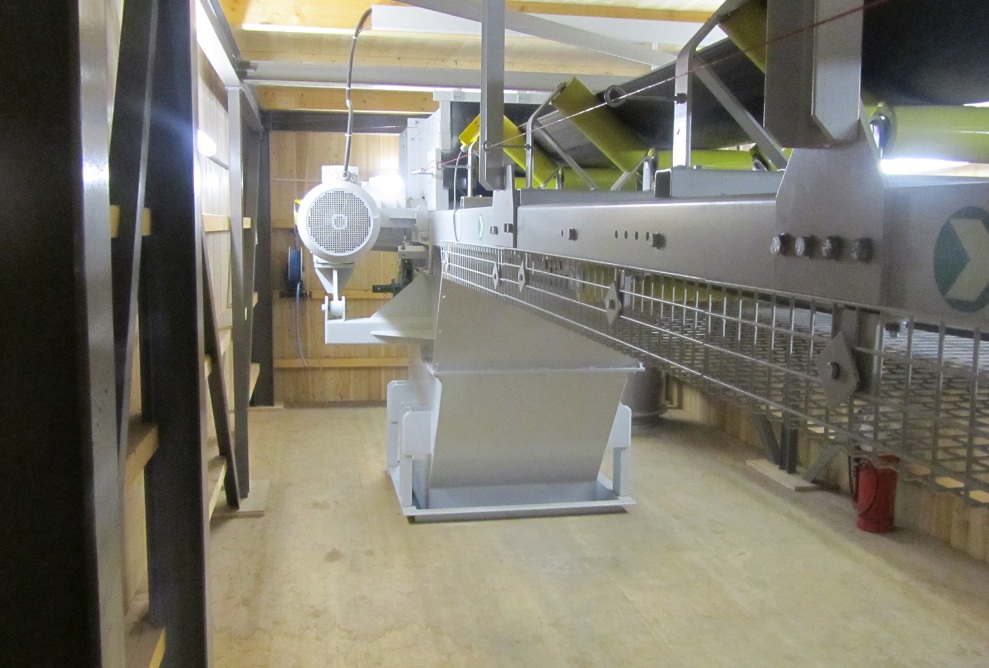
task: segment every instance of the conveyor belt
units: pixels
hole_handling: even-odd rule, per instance
[[[876,99],[892,104],[942,104],[953,105],[989,101],[989,2],[982,0],[889,0],[864,9],[862,73],[863,89]],[[628,92],[648,88],[641,96],[629,98],[625,104],[615,108],[616,115],[652,147],[668,149],[671,143],[675,64],[670,64],[620,86]],[[764,75],[732,42],[724,40],[700,51],[701,56],[755,118],[762,122]],[[718,148],[750,141],[703,85],[696,85],[694,102],[693,144],[695,148]],[[572,154],[594,156],[594,151],[588,152],[580,135],[564,122],[549,127],[553,138]],[[548,123],[562,116],[555,114],[546,118]]]

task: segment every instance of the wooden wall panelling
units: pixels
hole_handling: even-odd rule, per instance
[[[213,160],[200,154],[198,158],[200,173],[200,199],[203,214],[229,216],[229,127],[226,106],[227,97],[225,87],[204,56],[200,52],[199,65],[199,128],[216,143],[217,149]],[[230,232],[216,232],[207,234],[208,261],[213,285],[213,302],[216,308],[219,323],[229,322],[229,318],[223,316],[223,311],[230,308],[232,301],[230,270]]]
[[[276,370],[275,379],[275,391],[279,401],[286,405],[303,406],[319,406],[339,402],[371,402],[378,403],[386,400],[386,385],[393,380],[401,380],[407,377],[405,368],[339,369],[311,368],[302,370]]]
[[[345,139],[340,133],[271,133],[272,239],[272,289],[275,293],[273,316],[276,401],[288,404],[312,405],[341,401],[383,401],[387,382],[405,377],[406,368],[391,366],[396,358],[406,358],[407,352],[403,346],[386,345],[348,346],[328,346],[324,343],[322,303],[325,293],[315,274],[310,253],[303,251],[305,285],[312,293],[312,299],[302,299],[299,307],[301,347],[306,360],[339,359],[355,364],[357,360],[371,360],[368,367],[352,366],[338,368],[318,362],[309,367],[279,368],[278,360],[297,360],[295,300],[276,296],[285,286],[288,247],[299,245],[294,228],[294,202],[319,183],[322,165],[342,164]],[[359,261],[345,289],[348,317],[366,317],[378,310],[389,296],[371,293],[372,285],[390,282],[397,275],[398,263],[395,253],[371,252]],[[395,135],[354,135],[352,150],[352,164],[358,167],[361,180],[398,170],[398,139]]]

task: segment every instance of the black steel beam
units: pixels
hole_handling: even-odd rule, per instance
[[[236,455],[234,451],[224,373],[223,354],[219,339],[212,294],[212,284],[207,253],[207,244],[204,236],[202,244],[203,260],[202,267],[203,289],[204,339],[204,351],[211,359],[207,380],[219,453],[227,462],[224,483],[224,489],[228,506],[237,510],[240,505],[240,499],[246,497],[246,492],[241,494]]]
[[[252,398],[252,405],[272,406],[274,402],[273,381],[273,327],[271,262],[272,242],[270,202],[270,161],[269,136],[267,130],[260,135],[257,159],[256,198],[256,214],[253,222],[257,237],[257,248],[261,250],[256,254],[254,266],[254,288],[260,296],[253,312],[252,343],[252,361],[260,364],[260,372]]]
[[[113,320],[115,351],[116,410],[121,466],[125,464],[127,450],[133,358],[142,244],[143,240],[141,226],[145,201],[145,180],[148,157],[148,138],[150,125],[158,7],[158,0],[128,0],[123,12],[109,164],[111,202],[120,207],[118,236],[112,247]]]
[[[124,666],[124,645],[122,589],[122,500],[115,425],[108,187],[106,179],[109,143],[106,20],[103,0],[81,0],[69,3],[43,0],[33,3],[0,3],[0,41],[5,47],[0,63],[0,90],[5,91],[0,108],[0,322],[0,462],[0,574],[0,666]]]
[[[204,451],[206,420],[204,373],[202,250],[201,245],[202,226],[195,173],[194,129],[197,121],[198,49],[193,29],[193,2],[169,3],[159,16],[158,47],[162,56],[155,61],[155,86],[146,192],[154,223],[154,233],[145,242],[144,287],[149,300],[147,324],[152,372],[152,409],[158,426],[159,448],[145,470],[150,611],[152,622],[166,627],[167,641],[163,666],[194,668],[210,663],[209,600],[207,564],[208,510],[204,492]]]
[[[243,83],[242,88],[245,105],[243,118],[248,122],[252,131],[256,133],[263,131],[263,110],[258,99],[253,85],[247,83]]]
[[[280,110],[266,112],[266,124],[269,131],[322,132],[347,132],[347,114],[340,112],[316,112]],[[408,128],[408,118],[426,118],[429,114],[354,114],[353,133],[399,134]]]
[[[247,497],[250,492],[248,407],[250,388],[251,354],[248,314],[252,302],[253,284],[246,283],[245,250],[245,236],[243,232],[245,178],[244,169],[244,131],[245,125],[243,117],[244,95],[240,86],[227,89],[227,99],[229,150],[229,208],[231,233],[230,240],[230,277],[232,293],[232,309],[233,405],[235,430],[230,462],[237,469],[235,479],[239,480],[237,502],[229,505],[239,508],[239,499]]]

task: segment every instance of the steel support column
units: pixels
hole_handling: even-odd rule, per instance
[[[259,299],[254,310],[252,336],[252,360],[260,365],[260,372],[253,396],[254,405],[274,405],[273,380],[273,358],[272,289],[271,264],[272,245],[270,199],[270,165],[269,132],[267,128],[261,134],[258,154],[257,197],[257,212],[254,222],[257,238],[257,247],[262,250],[256,255],[254,285],[259,294]]]
[[[506,182],[503,140],[504,90],[505,76],[504,67],[505,45],[505,0],[482,0],[482,15],[481,36],[482,42],[481,85],[480,182],[491,191],[512,186]]]
[[[244,214],[252,220],[252,226],[243,231],[244,249],[244,275],[243,282],[246,296],[253,304],[254,292],[259,292],[255,282],[258,238],[257,225],[259,214],[259,200],[261,185],[261,149],[266,136],[262,126],[255,127],[251,121],[254,112],[248,111],[245,115],[246,123],[242,142],[243,156],[243,176]],[[253,340],[255,308],[249,308],[247,312],[246,333],[247,339],[246,346],[248,362],[253,362]],[[245,400],[246,406],[250,406],[252,390],[249,386],[247,396]]]
[[[0,89],[6,91],[0,110],[0,301],[3,305],[0,330],[0,496],[5,518],[0,523],[0,665],[124,666],[122,567],[122,499],[116,435],[110,259],[108,169],[109,148],[106,13],[103,0],[80,0],[68,3],[45,0],[31,4],[0,4],[0,39],[6,52],[0,62]]]
[[[252,300],[253,286],[245,285],[244,218],[243,108],[241,87],[228,87],[227,100],[229,148],[229,203],[231,244],[230,248],[232,303],[233,369],[234,453],[240,498],[246,498],[250,491],[250,478],[248,448],[248,406],[250,387],[250,365],[251,361],[250,334],[248,327],[248,311]]]
[[[194,29],[194,0],[172,3],[161,14],[158,29],[158,49],[169,56],[156,59],[154,100],[147,181],[148,202],[154,216],[154,234],[147,240],[144,282],[149,301],[148,335],[150,347],[152,405],[159,432],[159,449],[145,469],[150,607],[151,621],[167,628],[167,645],[163,665],[190,668],[210,664],[209,600],[207,564],[208,510],[204,495],[205,477],[204,441],[206,432],[204,371],[202,251],[201,246],[202,225],[198,194],[194,135],[197,117],[198,51]]]
[[[116,408],[121,466],[126,464],[134,345],[138,305],[139,280],[143,240],[141,226],[144,208],[149,135],[151,114],[158,7],[158,0],[129,0],[124,7],[111,139],[110,167],[110,201],[120,207],[119,232],[113,246],[113,319],[115,346]]]

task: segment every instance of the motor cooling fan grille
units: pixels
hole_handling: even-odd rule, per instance
[[[327,252],[336,255],[348,255],[358,250],[366,244],[373,230],[373,221],[371,212],[367,205],[360,197],[343,190],[329,190],[316,197],[308,211],[306,223],[308,231],[314,241]]]

